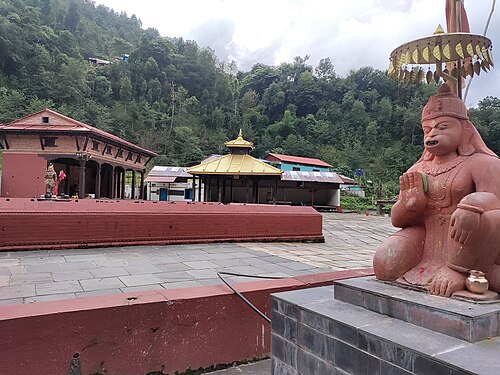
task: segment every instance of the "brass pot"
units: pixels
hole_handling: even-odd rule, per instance
[[[489,287],[489,282],[485,277],[485,273],[481,271],[475,270],[471,270],[470,275],[465,281],[466,288],[472,293],[481,294],[485,293]]]

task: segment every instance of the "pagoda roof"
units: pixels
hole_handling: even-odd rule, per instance
[[[254,147],[253,143],[248,141],[244,140],[242,134],[242,130],[240,129],[238,136],[235,140],[232,140],[225,143],[225,146],[229,148],[248,148],[253,149]]]
[[[0,124],[0,132],[8,133],[15,132],[52,134],[65,133],[69,133],[93,136],[112,142],[119,145],[127,147],[145,155],[152,157],[158,155],[154,152],[143,148],[124,140],[119,137],[84,123],[71,118],[49,109],[45,109],[40,111],[23,117],[4,124]],[[42,120],[43,116],[56,121],[52,121],[46,124]]]
[[[282,171],[255,158],[248,154],[228,154],[201,164],[188,168],[187,172],[193,175],[242,175],[271,176],[281,176]]]

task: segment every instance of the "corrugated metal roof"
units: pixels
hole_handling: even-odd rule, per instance
[[[343,175],[339,175],[343,181],[344,184],[354,184],[355,182],[355,180],[346,176]]]
[[[191,167],[187,169],[187,172],[194,175],[207,175],[211,174],[218,175],[274,175],[278,176],[282,174],[282,171],[265,163],[264,163],[253,157],[247,154],[238,155],[232,154],[228,154],[220,157],[214,160]]]
[[[340,184],[345,183],[340,176],[333,172],[321,172],[299,171],[284,171],[282,176],[282,180],[286,181],[309,182],[314,182],[335,183]]]
[[[173,176],[149,176],[149,174],[147,178],[146,176],[145,182],[165,183],[170,183],[175,182],[175,180],[179,177]]]
[[[57,132],[66,131],[79,132],[86,134],[92,133],[113,141],[119,144],[128,146],[133,149],[149,156],[156,156],[157,154],[151,151],[124,140],[114,135],[94,127],[61,114],[49,109],[45,109],[40,111],[2,125],[0,123],[0,131],[21,131],[44,132]],[[30,118],[41,115],[46,113],[58,117],[67,122],[67,124],[50,125],[44,124],[34,124],[25,122]]]
[[[265,158],[266,159],[270,156],[279,160],[279,161],[291,163],[308,165],[326,167],[332,167],[331,165],[319,159],[314,158],[310,158],[295,156],[286,155],[273,153],[269,153]]]
[[[190,178],[192,176],[186,172],[186,168],[184,167],[168,166],[154,166],[150,172],[149,172],[148,176],[167,176],[186,177]]]
[[[188,174],[185,167],[165,166],[155,166],[149,173],[145,180],[147,182],[165,182],[163,183],[174,182],[178,177],[191,178],[193,175]]]

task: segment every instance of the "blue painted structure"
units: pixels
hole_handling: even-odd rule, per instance
[[[277,163],[278,167],[279,168],[284,171],[305,171],[314,172],[312,171],[321,172],[329,172],[329,168],[327,167],[323,167],[313,166],[301,164],[295,164],[284,162],[280,162],[282,163]]]

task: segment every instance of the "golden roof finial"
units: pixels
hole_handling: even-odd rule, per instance
[[[444,31],[443,27],[439,24],[438,25],[435,31],[434,30],[434,35],[441,34],[445,33],[444,32]]]
[[[229,148],[246,148],[253,149],[254,147],[252,142],[247,141],[243,139],[242,133],[242,129],[240,129],[239,132],[238,136],[235,140],[229,141],[225,143],[225,146]]]

